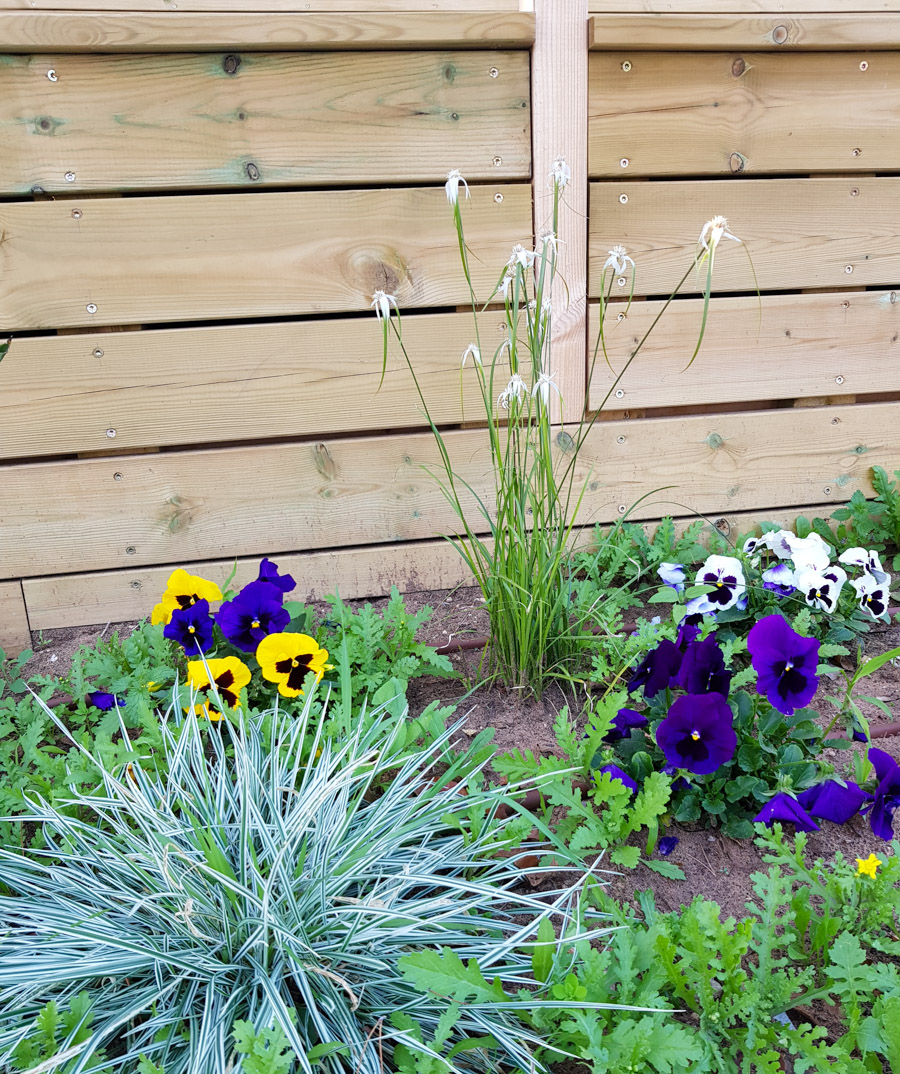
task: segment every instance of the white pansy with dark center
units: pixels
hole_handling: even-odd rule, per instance
[[[841,590],[846,579],[846,573],[839,567],[828,567],[824,571],[810,570],[799,571],[796,576],[796,587],[803,595],[807,605],[830,613],[834,613]]]
[[[791,551],[789,541],[797,539],[795,534],[791,531],[782,529],[775,531],[770,531],[764,534],[760,540],[759,544],[772,552],[780,559],[786,559],[791,558]]]
[[[881,619],[889,619],[888,609],[889,605],[890,576],[881,571],[882,579],[868,573],[863,574],[861,578],[853,580],[851,584],[856,592],[861,610],[876,620]]]
[[[710,608],[703,607],[697,610],[709,610],[722,611],[737,605],[746,592],[746,586],[742,566],[738,558],[716,555],[710,555],[697,574],[694,583],[713,587],[712,591],[699,598]]]
[[[854,547],[847,550],[838,557],[840,563],[862,567],[865,572],[880,582],[889,581],[890,577],[883,569],[878,551],[865,549],[860,547]]]
[[[790,554],[796,571],[824,571],[830,563],[831,548],[818,534],[813,532],[803,539],[791,534],[786,536],[785,541],[790,549]]]
[[[445,189],[448,201],[452,205],[458,204],[459,188],[461,184],[465,190],[465,197],[470,198],[468,185],[458,169],[452,169],[447,176],[447,180],[445,184]]]

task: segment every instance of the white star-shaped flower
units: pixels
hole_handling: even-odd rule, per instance
[[[740,239],[728,231],[728,221],[726,217],[719,215],[712,218],[705,223],[697,243],[707,252],[714,252],[720,241],[724,238],[740,243]]]
[[[626,249],[623,245],[617,244],[608,251],[609,255],[603,267],[604,271],[608,268],[612,269],[615,275],[620,276],[626,273],[628,263],[634,270],[635,266],[635,262],[627,253]]]
[[[447,180],[445,184],[445,189],[448,201],[454,207],[458,202],[460,184],[465,188],[465,197],[468,199],[470,195],[468,185],[458,169],[452,169],[447,176]]]
[[[378,320],[389,320],[391,307],[398,308],[396,297],[381,290],[376,290],[373,294],[370,308],[374,308],[377,316]]]

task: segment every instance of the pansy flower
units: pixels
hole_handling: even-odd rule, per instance
[[[282,631],[290,621],[290,614],[282,605],[283,591],[275,585],[266,581],[257,581],[248,584],[234,599],[222,605],[216,616],[216,621],[226,638],[231,644],[245,652],[254,653],[261,641],[268,635]]]
[[[813,532],[803,539],[791,534],[787,534],[784,539],[790,549],[790,553],[795,569],[799,571],[823,571],[829,565],[831,551],[830,547],[819,534]]]
[[[796,592],[795,577],[794,571],[784,562],[779,562],[762,573],[763,588],[775,593],[779,598],[791,595]]]
[[[796,575],[796,586],[805,599],[807,605],[832,614],[836,608],[839,596],[847,576],[841,567],[831,566],[822,571],[812,570],[803,570]]]
[[[873,799],[873,795],[863,790],[853,781],[842,782],[832,778],[808,789],[797,795],[797,801],[810,816],[840,824],[846,823],[857,814],[865,803]]]
[[[817,669],[820,641],[803,637],[794,631],[782,616],[773,614],[758,621],[748,634],[747,643],[753,667],[757,674],[757,692],[765,695],[772,706],[784,715],[792,715],[795,709],[805,706],[813,697],[818,687]]]
[[[794,797],[784,792],[779,792],[765,804],[758,814],[753,819],[753,823],[762,823],[769,827],[776,822],[793,824],[798,831],[816,831],[821,830],[818,826]]]
[[[101,711],[111,711],[115,706],[123,707],[125,703],[111,693],[100,691],[94,691],[87,694],[86,700],[91,705]]]
[[[712,586],[712,591],[703,595],[702,600],[715,610],[722,611],[735,606],[745,593],[746,588],[742,565],[739,560],[733,557],[710,555],[697,574],[694,584]]]
[[[320,648],[314,638],[305,634],[273,633],[262,639],[256,651],[256,657],[265,679],[278,685],[279,693],[287,697],[295,697],[303,693],[302,687],[307,675],[313,674],[317,683],[331,666],[327,664],[328,652]]]
[[[182,569],[177,569],[170,576],[164,593],[160,602],[154,607],[151,617],[151,624],[168,624],[174,611],[179,608],[187,609],[201,600],[212,602],[222,600],[222,592],[217,585],[200,577],[191,575]]]
[[[634,709],[626,708],[620,708],[613,719],[611,727],[601,740],[605,743],[612,743],[629,737],[632,729],[638,729],[646,726],[648,722],[647,717]],[[587,726],[591,732],[597,729],[590,721]]]
[[[200,653],[205,653],[212,647],[213,637],[213,621],[210,615],[208,600],[203,599],[186,608],[178,608],[174,610],[169,621],[164,628],[164,636],[180,643],[188,655],[194,656]]]
[[[662,562],[657,569],[657,573],[664,584],[673,588],[679,594],[683,592],[686,578],[685,569],[683,564]]]
[[[679,838],[674,836],[665,836],[660,839],[658,845],[658,851],[663,856],[667,856],[671,854],[679,842]]]
[[[878,782],[872,804],[866,808],[873,833],[882,839],[891,840],[893,836],[893,819],[894,813],[900,805],[900,768],[890,755],[877,748],[869,748],[868,753],[868,760],[873,764]]]
[[[694,641],[687,647],[682,660],[677,679],[677,685],[690,694],[701,694],[715,692],[727,697],[733,672],[725,668],[724,658],[714,636],[710,635],[702,641]]]
[[[764,547],[773,552],[775,556],[783,560],[792,557],[790,541],[797,541],[796,535],[788,530],[780,529],[764,533],[759,542],[759,546]]]
[[[890,591],[890,576],[881,571],[884,581],[879,581],[874,575],[866,573],[860,578],[853,580],[851,584],[856,592],[861,610],[876,620],[884,618],[889,619],[888,610]]]
[[[637,783],[626,773],[621,768],[614,764],[608,764],[591,773],[592,782],[598,783],[600,778],[603,774],[609,775],[611,779],[620,781],[633,794],[638,790]]]
[[[275,586],[283,593],[289,592],[295,588],[296,583],[293,577],[289,574],[281,575],[276,564],[267,558],[263,558],[260,564],[259,574],[257,581],[266,582]]]
[[[628,692],[631,693],[643,686],[645,699],[650,699],[667,687],[674,681],[681,663],[682,653],[672,641],[663,638],[656,647],[645,655],[643,659],[634,670],[628,684]]]
[[[735,753],[737,737],[733,727],[733,713],[724,697],[717,693],[696,695],[683,695],[674,702],[656,732],[657,743],[669,763],[697,774],[711,773],[730,760]]]
[[[861,566],[866,573],[872,576],[879,582],[889,582],[889,575],[883,570],[878,550],[866,550],[860,547],[854,547],[847,550],[838,557],[839,562],[848,565]]]
[[[236,657],[230,656],[224,658],[205,661],[190,661],[187,666],[188,684],[201,700],[194,705],[194,713],[214,721],[222,719],[221,712],[211,707],[211,702],[217,704],[221,701],[233,709],[240,706],[240,692],[251,680],[251,670]]]
[[[688,645],[697,639],[700,633],[700,626],[703,620],[703,613],[685,614],[679,624],[675,643],[679,650],[684,652]]]

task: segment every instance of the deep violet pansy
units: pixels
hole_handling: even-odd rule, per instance
[[[796,708],[804,707],[815,695],[818,685],[816,670],[818,665],[819,641],[802,637],[793,630],[784,618],[774,613],[758,621],[749,633],[747,642],[753,667],[757,674],[757,691],[765,695],[774,708],[785,715],[792,715]]]
[[[733,713],[724,697],[717,693],[695,695],[689,694],[680,697],[672,704],[666,717],[656,730],[657,743],[669,763],[697,774],[710,774],[732,758],[735,752],[737,739],[733,724]]]

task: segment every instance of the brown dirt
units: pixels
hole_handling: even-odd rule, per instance
[[[668,859],[685,870],[686,881],[666,879],[640,865],[635,872],[615,870],[608,875],[610,894],[620,901],[634,903],[635,892],[651,887],[661,910],[676,909],[700,893],[719,902],[728,916],[742,917],[752,889],[751,874],[766,868],[752,841],[734,840],[707,829],[691,830],[673,823],[665,833],[679,837],[678,845]],[[580,713],[584,698],[553,688],[539,701],[498,686],[476,687],[483,671],[478,650],[453,655],[452,660],[463,677],[456,680],[414,679],[409,692],[413,711],[433,700],[456,704],[469,732],[493,726],[498,749],[505,752],[516,747],[543,755],[554,751],[552,724],[563,704]],[[436,646],[487,634],[487,617],[477,588],[458,589],[407,594],[407,605],[412,612],[428,604],[435,611],[422,633],[422,640]],[[115,630],[126,634],[136,623],[48,631],[34,637],[35,654],[26,666],[29,673],[64,673],[77,646],[109,637]],[[810,854],[828,859],[838,850],[851,861],[885,850],[885,844],[872,835],[865,821],[858,817],[843,827],[824,823],[822,831],[809,835]],[[867,680],[859,692],[879,698],[891,709],[894,720],[900,720],[900,668],[888,664]],[[900,626],[893,625],[871,632],[866,643],[866,657],[900,646]],[[842,680],[823,680],[813,705],[824,725],[837,711],[824,697],[842,693]],[[879,740],[877,745],[900,761],[900,735]],[[873,705],[861,703],[873,729],[888,719]],[[828,751],[827,755],[843,772],[851,754],[847,751]],[[541,886],[550,887],[565,881],[566,875],[548,876]],[[315,605],[323,617],[330,610],[326,604]],[[371,601],[377,608],[386,602]]]

